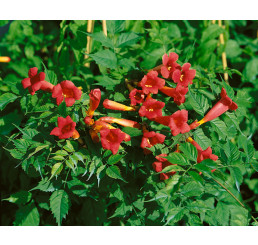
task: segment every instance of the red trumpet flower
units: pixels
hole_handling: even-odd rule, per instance
[[[75,101],[80,99],[82,94],[82,92],[79,88],[75,86],[73,82],[67,80],[63,81],[59,84],[58,84],[53,88],[52,97],[57,99],[56,100],[57,105],[59,105],[61,104],[64,99],[67,107],[72,106],[75,102]]]
[[[44,72],[40,72],[38,75],[38,68],[36,67],[32,68],[30,68],[28,74],[29,77],[22,80],[22,84],[24,89],[28,88],[29,91],[31,95],[34,95],[36,91],[40,90],[40,89],[48,92],[52,92],[54,85],[46,81],[45,80],[45,74]]]
[[[165,103],[160,101],[155,100],[155,99],[150,98],[144,102],[141,107],[139,111],[139,115],[142,117],[144,117],[144,116],[151,120],[157,117],[161,117],[162,115],[162,109],[165,105]]]
[[[174,136],[178,135],[179,133],[183,133],[182,134],[190,131],[190,127],[187,123],[188,119],[188,111],[184,110],[178,110],[178,111],[169,116],[163,116],[155,118],[155,121],[166,126],[170,127],[171,131],[171,132],[173,135]]]
[[[122,119],[111,117],[102,117],[97,121],[101,121],[109,123],[116,123],[122,126],[126,127],[139,128],[141,127],[139,123],[131,120],[126,119]]]
[[[126,134],[119,129],[110,129],[104,128],[100,130],[101,142],[103,148],[109,150],[111,150],[113,154],[116,154],[118,152],[121,142],[125,140],[127,141],[125,135]]]
[[[145,131],[143,135],[143,136],[141,144],[141,148],[146,148],[144,147],[150,148],[155,145],[158,144],[162,144],[164,141],[166,137],[165,135],[158,133],[153,132],[155,131],[147,132],[149,131]]]
[[[80,136],[78,132],[75,128],[76,127],[76,123],[74,122],[73,121],[70,116],[65,117],[67,118],[59,117],[58,118],[58,127],[56,127],[51,131],[50,135],[54,135],[59,137],[59,139],[66,139],[72,137],[75,139],[78,139]]]
[[[188,91],[188,88],[186,87],[184,87],[179,84],[175,87],[177,88],[173,88],[165,86],[164,87],[160,89],[160,91],[168,96],[172,97],[177,105],[180,105],[185,102],[185,96]]]
[[[163,156],[167,156],[167,154],[161,154],[158,156],[156,156],[156,158],[158,161],[153,163],[152,165],[154,170],[157,172],[161,172],[162,170],[168,166],[172,165],[176,165],[177,164],[173,164],[167,161],[167,159],[161,157]],[[160,180],[163,180],[168,179],[168,178],[176,173],[175,171],[170,171],[172,172],[165,173],[161,173],[160,176]]]
[[[172,79],[173,72],[178,68],[180,68],[180,65],[177,63],[176,62],[178,59],[178,55],[175,53],[173,52],[169,54],[169,56],[166,54],[164,54],[162,59],[163,63],[163,66],[162,66],[160,71],[162,76],[165,78],[170,78]]]
[[[188,119],[188,111],[184,110],[179,110],[171,115],[171,119],[170,124],[169,126],[174,137],[180,133],[182,133],[182,134],[190,131],[190,127],[187,123]]]
[[[230,99],[227,95],[226,90],[223,88],[222,88],[220,96],[222,97],[205,116],[203,119],[198,122],[197,121],[193,122],[190,126],[192,130],[193,129],[204,123],[212,120],[218,117],[230,109],[232,110],[236,110],[238,108],[237,104]]]
[[[117,102],[106,99],[105,99],[103,103],[103,106],[107,109],[117,110],[122,111],[135,111],[135,108],[134,107],[130,107],[119,103]]]
[[[95,111],[98,107],[101,99],[101,93],[100,89],[95,89],[91,90],[91,91],[89,95],[90,97],[90,105],[88,111],[86,113],[88,116],[92,118],[93,115]]]
[[[164,141],[166,136],[162,134],[156,133],[153,131],[149,132],[146,130],[144,130],[144,131],[141,143],[141,148],[143,148],[145,154],[149,154],[152,152],[147,149],[144,148],[148,147],[146,148],[151,148],[153,146],[157,144],[162,144]]]
[[[199,163],[204,160],[206,159],[210,159],[214,161],[218,160],[218,156],[213,154],[212,155],[212,151],[211,147],[209,147],[205,150],[202,149],[199,144],[190,137],[186,140],[189,142],[196,147],[196,148],[198,152],[197,162]]]
[[[132,89],[129,95],[129,96],[131,100],[131,105],[135,106],[136,104],[140,104],[144,102],[144,100],[145,96],[143,91],[142,90],[138,90],[134,88],[135,89]]]
[[[179,84],[185,87],[186,87],[190,84],[192,84],[192,80],[193,80],[196,74],[196,70],[192,69],[190,71],[191,64],[189,63],[185,63],[182,67],[182,69],[176,69],[173,73],[172,78],[174,82]]]
[[[141,86],[144,93],[147,94],[151,93],[153,94],[157,94],[159,89],[164,87],[165,84],[165,80],[158,77],[158,72],[156,71],[151,71],[146,74],[148,75],[145,75],[139,84],[139,86]]]

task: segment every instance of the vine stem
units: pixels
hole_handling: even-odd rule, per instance
[[[87,54],[86,53],[85,58],[86,60],[89,56],[88,55],[90,53],[92,44],[92,38],[91,36],[87,36],[87,41],[86,52]],[[94,29],[94,20],[88,20],[87,25],[87,31],[88,33],[92,33]],[[90,63],[88,61],[86,64],[85,62],[85,67],[90,67]]]
[[[243,203],[228,189],[221,183],[215,179],[210,176],[214,181],[229,193],[244,209],[247,209]],[[251,214],[251,218],[256,222],[257,222],[256,218],[254,218]]]

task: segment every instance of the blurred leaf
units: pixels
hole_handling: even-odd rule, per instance
[[[0,96],[0,110],[3,110],[8,103],[9,105],[9,103],[14,101],[19,97],[14,94],[10,93],[6,93]]]
[[[99,65],[103,66],[107,68],[115,69],[117,66],[117,58],[115,54],[111,51],[106,49],[107,50],[102,50],[97,52],[93,54],[89,54],[90,57]]]

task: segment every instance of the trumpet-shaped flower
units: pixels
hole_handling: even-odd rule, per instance
[[[101,121],[109,123],[116,123],[120,125],[125,127],[140,128],[140,124],[137,122],[130,120],[126,119],[122,119],[111,117],[102,117],[97,121]]]
[[[139,84],[140,88],[141,86],[143,91],[145,94],[153,93],[151,94],[157,94],[159,89],[164,87],[165,84],[165,80],[158,77],[158,72],[156,71],[151,71],[145,75]]]
[[[101,99],[101,93],[100,89],[95,89],[91,90],[91,91],[89,95],[90,99],[90,105],[88,111],[86,113],[88,116],[92,118],[93,115],[95,111],[98,107]]]
[[[125,133],[123,132],[119,129],[110,129],[104,128],[100,130],[101,142],[103,148],[109,150],[111,150],[113,154],[116,154],[118,152],[120,145],[122,141],[126,140]]]
[[[203,119],[198,122],[197,121],[193,122],[190,126],[192,130],[193,129],[206,122],[211,121],[218,117],[230,109],[231,110],[235,110],[238,108],[237,104],[230,99],[227,95],[226,90],[223,88],[222,88],[220,96],[221,96],[221,98],[211,109],[204,117]]]
[[[186,87],[190,84],[192,84],[192,82],[196,74],[196,70],[192,69],[190,69],[191,65],[190,63],[185,63],[182,67],[182,69],[176,69],[173,73],[172,78],[174,82],[180,84],[182,86]]]
[[[173,53],[169,53],[169,57],[167,54],[164,54],[162,59],[163,65],[160,70],[161,74],[164,78],[171,78],[172,80],[172,76],[174,72],[177,68],[180,68],[180,65],[177,63],[176,62],[178,59],[178,55],[176,53],[172,52]]]
[[[133,107],[127,106],[117,102],[106,99],[105,99],[103,103],[104,108],[109,109],[123,111],[135,111],[135,108]]]
[[[22,80],[22,84],[24,89],[28,88],[29,91],[31,95],[34,95],[36,91],[40,90],[40,89],[48,92],[52,92],[54,85],[46,81],[45,80],[45,73],[43,72],[38,73],[38,68],[36,67],[32,68],[30,68],[28,74],[29,77]]]
[[[154,99],[150,98],[151,99],[146,100],[142,105],[139,111],[139,115],[142,117],[144,117],[144,116],[151,120],[157,117],[161,117],[162,115],[162,109],[165,105],[165,103],[160,101],[158,101]]]
[[[82,94],[82,92],[79,88],[75,86],[73,82],[67,80],[63,81],[59,84],[58,84],[53,88],[52,97],[57,99],[56,100],[57,105],[59,105],[61,104],[64,99],[67,107],[72,106],[75,102],[75,101],[80,99]]]
[[[184,87],[179,84],[177,84],[176,88],[173,88],[165,86],[164,87],[160,89],[160,91],[168,96],[172,97],[177,105],[180,105],[185,102],[185,96],[188,91],[188,88],[186,87]]]
[[[144,100],[145,96],[143,91],[142,90],[138,90],[134,88],[135,89],[132,89],[129,95],[129,96],[131,100],[131,105],[135,106],[136,104],[140,104],[144,102]]]
[[[79,134],[77,130],[75,129],[76,125],[75,121],[74,123],[70,116],[65,117],[67,118],[59,117],[58,118],[58,127],[56,127],[51,131],[50,135],[54,135],[59,137],[59,139],[66,139],[72,137],[76,139],[79,138]]]
[[[151,148],[153,146],[157,144],[162,144],[164,141],[166,137],[165,135],[158,133],[153,132],[155,131],[147,132],[149,131],[145,131],[142,138],[141,147],[143,148],[148,147],[146,148]]]

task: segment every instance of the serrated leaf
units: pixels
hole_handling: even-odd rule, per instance
[[[77,31],[80,32],[92,37],[95,41],[101,42],[102,45],[109,48],[114,48],[114,44],[113,44],[112,40],[111,40],[106,36],[105,36],[103,32],[89,33],[84,32],[80,30]]]
[[[124,30],[125,26],[125,20],[108,20],[106,21],[107,25],[107,32],[113,34],[118,33]]]
[[[88,55],[99,65],[103,66],[107,68],[115,69],[117,66],[117,58],[115,54],[111,51],[107,49],[96,52],[96,53]]]
[[[204,191],[204,190],[203,186],[196,182],[190,182],[183,186],[183,187],[181,191],[182,194],[188,197],[195,196],[200,196]],[[198,163],[197,165],[199,165]]]
[[[52,192],[60,188],[62,183],[61,182],[60,180],[50,181],[49,182],[48,178],[44,178],[46,179],[43,179],[39,182],[37,186],[32,189],[31,190],[31,191],[36,190],[40,190],[46,192]]]
[[[14,94],[10,93],[6,93],[0,96],[0,110],[3,110],[8,103],[9,105],[9,103],[14,101],[19,97]]]
[[[62,221],[66,216],[68,214],[69,206],[69,197],[67,193],[63,190],[58,190],[54,192],[53,192],[50,198],[50,208],[52,213],[56,219],[57,224],[60,226],[62,222]]]
[[[198,183],[203,184],[204,182],[203,178],[200,176],[200,174],[194,171],[189,171],[188,174]]]
[[[224,29],[216,24],[213,24],[211,25],[206,29],[202,32],[202,35],[201,42],[206,42],[212,39],[213,39],[217,38],[220,34],[224,32]]]
[[[106,174],[110,177],[114,179],[119,179],[127,183],[122,177],[120,171],[120,169],[116,166],[112,165],[114,166],[109,166],[111,167],[107,168]]]
[[[136,34],[137,33],[131,32],[125,32],[127,33],[122,33],[118,38],[117,43],[116,41],[116,46],[119,48],[127,46],[129,46],[136,43],[141,37]]]
[[[188,161],[187,160],[181,153],[175,152],[170,154],[168,155],[170,156],[164,157],[163,158],[167,159],[170,163],[175,164],[181,165],[186,166],[184,165],[189,165]]]
[[[212,127],[218,134],[222,139],[225,139],[227,135],[227,128],[225,123],[221,120],[217,118],[215,119],[214,119],[210,122],[212,126]]]
[[[67,139],[66,144],[64,147],[65,150],[69,152],[74,152],[75,150],[73,146],[69,140],[68,141]]]
[[[187,142],[188,143],[182,143],[179,148],[187,158],[195,162],[197,161],[197,157],[198,153],[196,147],[191,144]]]
[[[107,164],[112,165],[113,165],[119,162],[125,155],[121,155],[117,154],[115,155],[111,155],[108,160],[107,163]]]
[[[189,100],[194,110],[199,114],[203,116],[209,107],[208,101],[206,97],[205,98],[202,94],[192,93],[189,89]]]
[[[225,153],[227,157],[228,163],[234,162],[235,161],[239,159],[240,155],[240,153],[236,145],[235,145],[230,141],[228,141],[224,146],[223,148]]]
[[[51,172],[51,176],[49,180],[50,180],[55,176],[59,174],[62,170],[63,169],[63,165],[61,161],[60,163],[57,163],[52,167]]]
[[[241,171],[238,167],[235,166],[233,167],[228,168],[230,169],[230,172],[235,182],[238,192],[240,192],[240,185],[241,185],[243,181],[243,177]]]
[[[194,136],[194,140],[199,144],[201,148],[205,150],[206,149],[211,146],[211,140],[206,136],[201,128],[198,128],[198,129],[194,131],[193,136]]]

